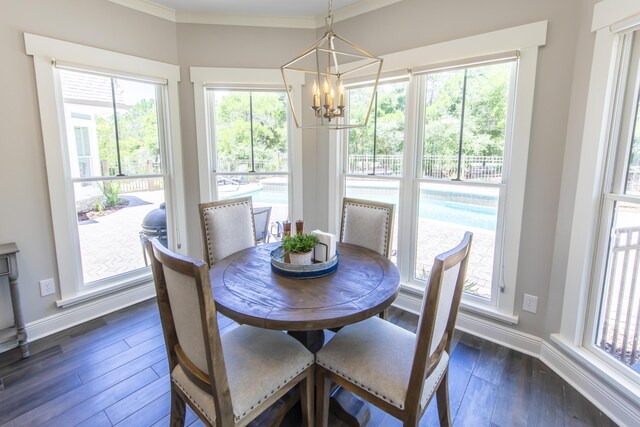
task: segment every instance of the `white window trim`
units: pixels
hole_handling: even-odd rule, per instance
[[[208,85],[229,85],[241,87],[255,87],[261,85],[280,88],[285,91],[284,83],[280,69],[228,68],[198,67],[190,67],[190,77],[193,84],[195,108],[199,182],[200,192],[200,202],[214,201],[215,189],[212,183],[212,173],[215,169],[215,154],[212,149],[207,103],[206,91]],[[303,218],[303,211],[302,178],[303,174],[302,161],[302,130],[297,128],[289,110],[288,115],[288,133],[291,139],[288,155],[288,164],[291,175],[291,181],[289,187],[289,212],[290,218]],[[305,82],[303,73],[292,74],[290,92],[295,111],[301,111],[302,86]]]
[[[525,186],[531,130],[538,48],[546,44],[547,20],[519,26],[394,53],[383,55],[383,72],[390,73],[399,70],[409,70],[417,66],[445,63],[518,50],[520,54],[515,91],[518,98],[514,110],[510,167],[515,172],[510,175],[506,197],[503,256],[503,279],[505,290],[499,293],[495,310],[490,307],[483,309],[469,301],[467,305],[476,312],[481,312],[509,323],[517,323],[518,317],[514,316],[517,274],[524,203]],[[336,152],[338,144],[330,137],[329,183],[340,188],[341,170],[340,153]],[[340,205],[339,196],[330,199],[327,207],[331,230],[336,231],[339,221],[336,216]],[[415,225],[410,221],[400,221],[399,241],[412,241]],[[405,201],[411,192],[403,185],[399,199]],[[415,114],[415,106],[411,107],[408,100],[407,114]],[[407,278],[403,278],[403,287],[412,288]],[[407,128],[406,132],[415,131]],[[400,262],[411,262],[407,259]]]
[[[587,102],[571,233],[560,332],[550,336],[561,348],[583,362],[589,369],[638,405],[640,404],[640,388],[637,384],[622,376],[619,370],[605,362],[585,347],[585,334],[590,329],[588,325],[590,298],[592,294],[594,273],[594,260],[598,238],[598,229],[601,213],[600,208],[607,164],[607,155],[610,149],[610,137],[612,113],[615,107],[615,93],[617,69],[617,54],[621,40],[618,34],[631,26],[640,24],[640,4],[635,0],[605,0],[595,5],[592,28],[596,35]]]
[[[66,158],[62,142],[66,133],[63,120],[64,112],[59,111],[59,89],[52,67],[53,61],[60,61],[115,73],[166,80],[168,95],[164,106],[168,113],[166,134],[170,141],[166,147],[166,169],[171,177],[166,183],[170,190],[172,206],[168,211],[168,223],[174,228],[169,235],[169,244],[172,249],[183,254],[187,253],[186,207],[184,189],[179,109],[178,83],[180,79],[180,68],[174,65],[32,34],[25,33],[26,54],[33,56],[47,170],[55,245],[56,249],[61,297],[56,303],[59,307],[65,307],[129,287],[151,282],[151,274],[149,270],[125,283],[120,282],[98,289],[84,289],[77,276],[79,257],[70,255],[78,251],[78,243],[72,231],[75,224],[71,219],[73,206],[69,203],[70,197],[67,179]]]

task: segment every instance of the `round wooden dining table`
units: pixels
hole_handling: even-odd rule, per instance
[[[213,297],[218,311],[236,322],[262,328],[286,331],[301,342],[312,352],[316,352],[324,345],[324,329],[336,328],[361,321],[376,315],[388,308],[397,296],[399,287],[399,273],[396,267],[389,259],[374,251],[351,244],[338,243],[339,265],[336,271],[326,276],[310,279],[296,279],[281,276],[271,270],[270,253],[281,244],[276,242],[249,248],[231,255],[213,265],[210,270]],[[334,404],[352,415],[349,424],[356,425],[367,421],[368,409],[342,390],[342,396],[334,394]]]

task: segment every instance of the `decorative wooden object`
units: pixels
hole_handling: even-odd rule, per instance
[[[8,276],[10,292],[14,317],[14,327],[8,328],[0,331],[0,337],[6,337],[8,342],[9,339],[17,339],[22,358],[26,358],[30,356],[27,337],[22,310],[18,285],[18,271],[16,255],[19,251],[15,243],[9,243],[0,245],[0,276]]]
[[[246,249],[221,260],[210,268],[210,272],[213,294],[218,311],[239,323],[263,328],[286,331],[301,342],[312,352],[317,352],[324,344],[324,329],[334,328],[361,321],[376,315],[391,305],[399,291],[399,273],[395,265],[385,256],[369,249],[339,242],[340,266],[334,274],[318,278],[301,280],[282,277],[271,271],[270,254],[280,243],[273,243]],[[332,406],[342,420],[352,425],[361,425],[367,421],[370,414],[363,402],[354,396],[343,396],[346,390],[339,390],[333,395]],[[348,408],[341,407],[344,402],[348,402]]]

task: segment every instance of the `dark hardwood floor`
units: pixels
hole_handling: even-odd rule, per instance
[[[156,301],[149,301],[86,323],[31,344],[32,357],[21,361],[17,349],[0,354],[0,427],[45,426],[167,426],[169,422],[169,384],[168,369]],[[450,401],[455,426],[610,426],[615,425],[594,406],[541,362],[536,359],[470,335],[457,333],[450,363]],[[401,426],[400,421],[371,406],[372,415],[367,427]],[[393,308],[390,313],[390,321],[415,332],[417,316]],[[421,421],[421,426],[438,425],[435,398]],[[233,329],[237,324],[220,315],[219,322],[223,333]],[[293,410],[282,425],[293,426],[300,424]],[[189,411],[186,425],[201,426],[201,422]],[[331,426],[343,426],[339,420],[332,419]]]

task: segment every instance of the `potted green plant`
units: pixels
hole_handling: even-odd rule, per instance
[[[285,237],[282,241],[281,247],[285,252],[285,261],[287,258],[287,254],[291,264],[300,265],[307,265],[312,264],[312,253],[313,249],[318,242],[318,237],[314,234],[297,234],[297,235]]]

